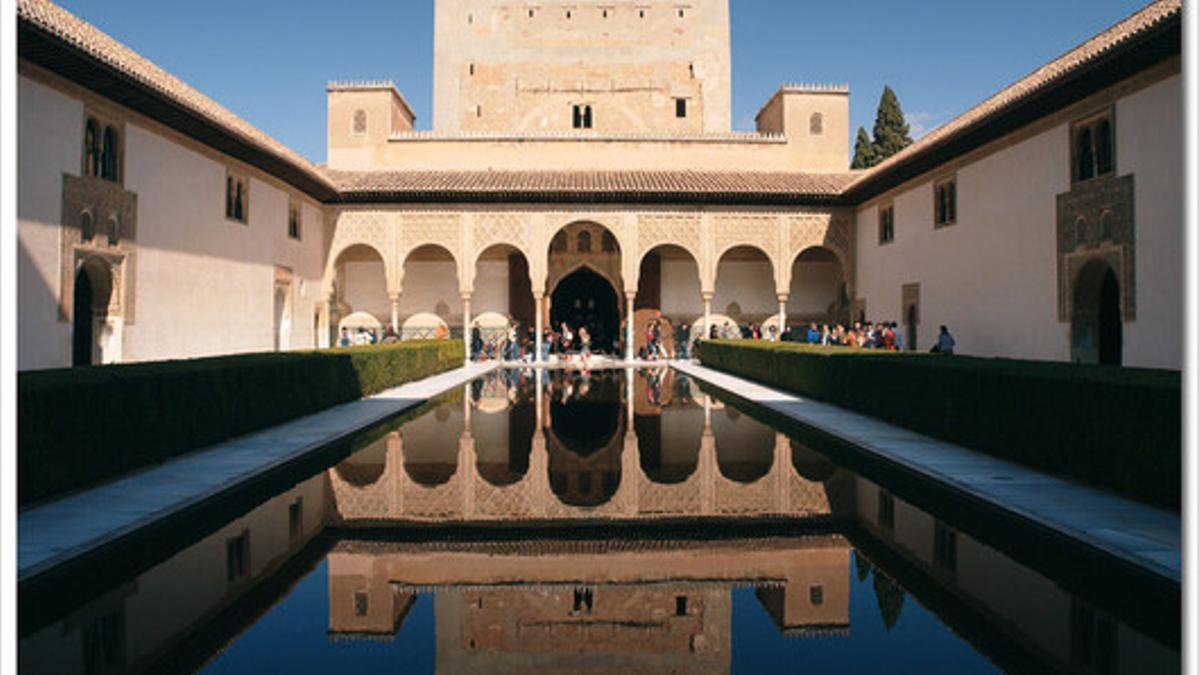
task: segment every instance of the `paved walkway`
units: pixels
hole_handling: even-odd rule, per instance
[[[18,514],[18,583],[147,525],[324,446],[344,436],[403,411],[498,367],[496,363],[471,363],[465,367],[400,386],[368,398],[336,406],[329,409],[189,454]]]
[[[776,390],[690,362],[673,361],[673,368],[797,421],[825,431],[937,481],[945,483],[996,506],[1049,527],[1058,532],[1133,563],[1149,571],[1180,583],[1182,571],[1181,543],[1182,527],[1179,515],[941,441],[866,416]]]

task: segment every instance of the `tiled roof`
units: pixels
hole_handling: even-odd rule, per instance
[[[823,198],[836,197],[857,174],[851,173],[808,173],[792,172],[631,170],[627,171],[598,171],[576,170],[550,171],[370,171],[352,172],[327,170],[327,174],[344,197],[360,198],[374,196],[419,195],[436,195],[446,197],[498,194],[505,195],[611,195],[615,196],[674,195],[703,195],[736,198],[785,196]]]
[[[314,164],[195,89],[95,27],[59,6],[47,0],[17,0],[18,22],[49,34],[59,41],[76,49],[93,59],[144,85],[188,111],[222,127],[224,131],[243,142],[268,152],[316,181],[327,184],[326,180]]]
[[[1178,18],[1181,8],[1181,0],[1157,0],[1029,74],[945,124],[935,129],[907,148],[861,174],[847,189],[851,189],[912,159],[1016,106],[1034,94],[1045,90],[1110,54],[1119,47],[1174,18]]]

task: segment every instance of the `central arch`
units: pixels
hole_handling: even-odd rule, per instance
[[[576,334],[579,325],[587,325],[592,338],[592,351],[611,351],[620,346],[620,327],[623,316],[621,262],[622,251],[615,234],[603,225],[587,221],[577,221],[560,228],[551,239],[547,253],[546,296],[550,306],[545,314],[556,332],[565,321]]]
[[[551,324],[557,329],[564,322],[577,334],[579,326],[587,326],[592,338],[592,351],[611,351],[615,339],[620,338],[620,303],[616,293],[609,280],[585,266],[568,275],[557,284],[551,297]]]

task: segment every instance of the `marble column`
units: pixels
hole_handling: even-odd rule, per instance
[[[467,362],[471,361],[471,307],[470,303],[471,293],[461,293],[463,304],[463,338],[465,349],[465,358]]]
[[[702,293],[704,311],[704,321],[703,325],[704,329],[701,338],[703,340],[709,339],[711,334],[711,305],[714,293],[710,292]]]
[[[779,303],[779,328],[778,339],[782,341],[784,332],[786,331],[787,316],[786,309],[786,305],[789,295],[784,293],[777,296]]]
[[[399,324],[399,293],[389,293],[390,309],[390,323],[392,330],[398,334],[400,329]]]
[[[634,358],[634,305],[636,296],[636,292],[632,293],[626,291],[626,340],[625,357],[626,361],[632,362]]]
[[[543,297],[539,294],[534,294],[535,314],[535,349],[533,361],[536,363],[541,362],[542,358],[544,323],[543,306]]]

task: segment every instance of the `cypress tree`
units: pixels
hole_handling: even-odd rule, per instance
[[[858,129],[855,145],[854,156],[851,166],[852,169],[863,169],[868,168],[878,163],[875,148],[870,138],[864,128],[860,126]]]
[[[898,100],[893,90],[889,86],[885,86],[879,105],[874,130],[874,144],[876,156],[876,163],[881,162],[908,146],[913,142],[909,134],[909,126],[905,120]]]

